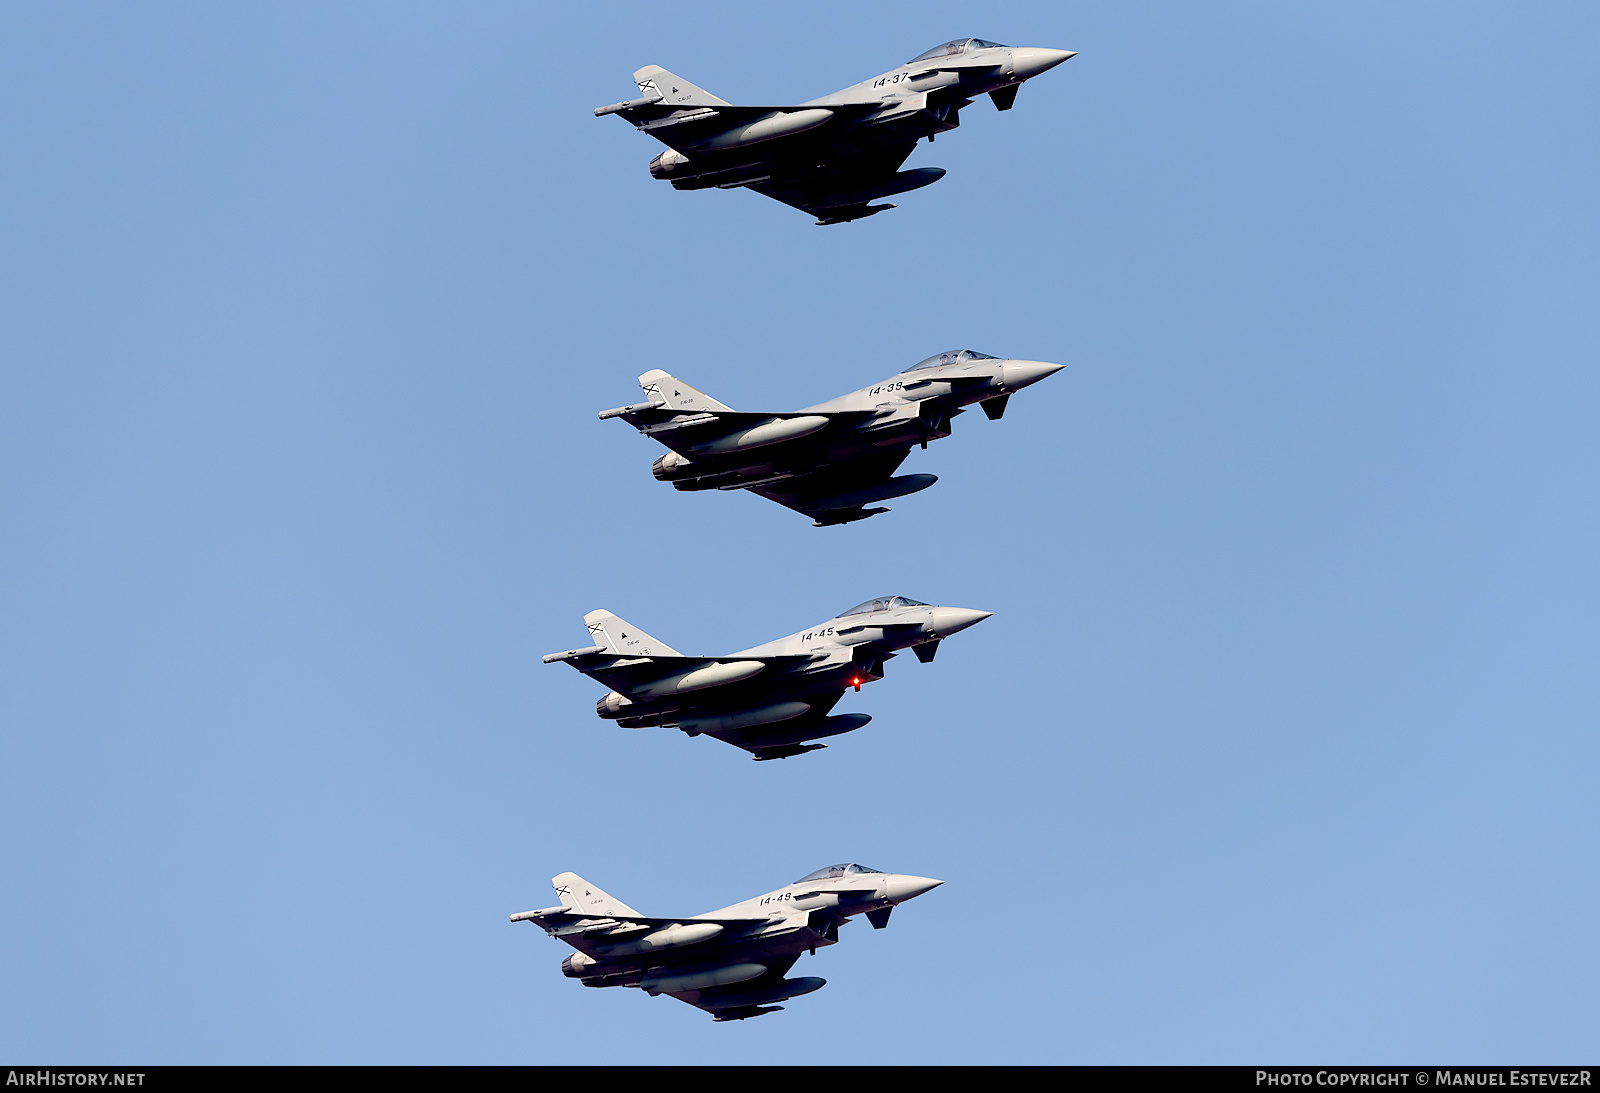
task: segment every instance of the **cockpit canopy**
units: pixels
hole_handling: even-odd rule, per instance
[[[938,46],[914,57],[908,64],[963,54],[969,50],[990,47],[1004,47],[999,43],[974,38],[954,40]]]
[[[899,607],[930,606],[925,603],[901,596],[894,596],[875,599],[861,603],[837,616],[840,618],[853,615],[864,614],[888,610]]]
[[[973,360],[989,360],[1000,359],[993,356],[968,349],[963,350],[945,352],[928,358],[904,370],[902,374],[926,369],[967,362]]]
[[[853,874],[878,874],[882,872],[859,864],[851,864],[834,865],[815,871],[801,878],[794,883],[799,884],[818,880],[831,879]]]

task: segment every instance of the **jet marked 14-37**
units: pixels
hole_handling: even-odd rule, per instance
[[[1007,46],[973,37],[945,43],[882,75],[826,96],[796,105],[736,106],[659,67],[649,65],[633,73],[642,97],[596,109],[595,115],[618,114],[641,131],[669,146],[649,164],[652,176],[683,190],[745,187],[816,216],[819,225],[849,222],[896,207],[871,201],[930,185],[946,173],[938,167],[898,170],[924,136],[929,140],[960,125],[960,109],[986,94],[1000,111],[1012,109],[1020,84],[1076,55],[1064,50]]]

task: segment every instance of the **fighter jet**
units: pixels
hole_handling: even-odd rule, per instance
[[[992,612],[930,605],[901,596],[869,600],[805,631],[736,653],[719,656],[685,656],[606,610],[595,610],[584,616],[587,627],[600,644],[543,656],[544,663],[566,662],[612,690],[597,702],[597,715],[627,728],[677,727],[691,737],[705,734],[750,752],[756,761],[784,758],[827,746],[808,742],[853,731],[871,721],[867,714],[828,715],[847,690],[883,678],[884,663],[900,650],[912,648],[920,662],[931,663],[943,639],[991,616]]]
[[[669,147],[649,163],[650,174],[682,190],[746,187],[817,217],[818,226],[851,221],[897,207],[869,202],[929,185],[946,174],[940,167],[898,170],[921,140],[958,127],[960,110],[985,93],[1001,111],[1012,109],[1021,83],[1075,56],[1075,52],[1041,48],[1014,48],[972,37],[945,43],[888,72],[838,92],[797,105],[734,106],[658,66],[646,66],[633,74],[642,97],[595,109],[595,115],[617,114]]]
[[[880,383],[795,412],[737,412],[664,371],[650,370],[638,378],[650,401],[599,412],[600,419],[619,417],[672,450],[653,464],[654,476],[681,491],[745,489],[812,517],[814,527],[846,524],[891,510],[867,505],[921,491],[938,481],[934,474],[894,475],[912,447],[951,435],[951,420],[977,402],[991,421],[1001,419],[1011,394],[1057,372],[1065,366],[1034,361],[1001,359],[967,349],[937,354]]]
[[[876,929],[885,928],[895,906],[941,885],[941,880],[877,871],[858,864],[841,864],[818,870],[788,886],[720,910],[683,918],[647,918],[573,873],[563,873],[551,879],[562,905],[510,915],[510,921],[534,921],[551,936],[579,950],[562,961],[562,973],[591,987],[634,986],[653,996],[666,994],[709,1012],[715,1021],[743,1020],[784,1009],[776,1003],[820,989],[827,981],[818,977],[784,978],[803,953],[837,943],[839,926],[862,912]]]

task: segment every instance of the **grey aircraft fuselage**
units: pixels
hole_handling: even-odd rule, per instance
[[[919,141],[958,127],[960,110],[987,93],[998,110],[1010,110],[1022,83],[1076,55],[1069,51],[1029,47],[1011,47],[970,37],[945,43],[889,71],[832,94],[795,105],[735,106],[657,66],[647,66],[633,74],[643,96],[594,110],[596,115],[616,113],[669,148],[650,162],[650,173],[680,189],[747,187],[816,216],[818,225],[848,222],[896,207],[892,204],[870,205],[870,201],[930,185],[945,174],[942,168],[899,169]]]
[[[941,885],[941,881],[918,876],[884,873],[855,864],[840,864],[817,871],[781,889],[711,912],[677,919],[645,917],[570,871],[551,878],[562,905],[510,915],[511,922],[533,921],[553,937],[579,950],[563,960],[562,973],[591,987],[634,986],[653,996],[666,994],[709,1012],[716,1021],[741,1020],[784,1008],[773,1004],[820,989],[826,981],[817,977],[784,978],[801,954],[838,943],[838,926],[863,913],[875,928],[884,929],[895,906]]]
[[[650,402],[601,411],[600,419],[619,417],[671,450],[653,465],[654,476],[682,491],[746,489],[812,517],[816,527],[848,523],[891,510],[865,507],[875,502],[914,493],[933,485],[938,477],[928,474],[893,476],[912,448],[951,435],[951,420],[976,402],[991,421],[1001,418],[1012,394],[1061,370],[1062,364],[996,358],[967,349],[939,354],[869,387],[791,413],[737,412],[662,370],[651,370],[638,379]]]
[[[591,611],[584,620],[598,645],[543,656],[544,663],[565,662],[613,690],[597,702],[597,715],[627,728],[676,727],[690,736],[708,735],[748,751],[758,760],[784,758],[827,746],[808,742],[856,730],[872,720],[865,714],[828,715],[847,691],[883,678],[884,662],[909,647],[924,664],[932,661],[942,639],[990,617],[991,612],[930,605],[895,595],[872,600],[799,633],[734,653],[709,657],[685,656],[606,610]]]

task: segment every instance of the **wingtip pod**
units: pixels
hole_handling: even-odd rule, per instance
[[[845,209],[815,220],[815,226],[825,226],[850,222],[881,213],[898,207],[892,203],[885,203],[880,205],[870,205],[860,209]]]
[[[608,652],[607,646],[602,645],[594,646],[543,655],[542,662],[547,664],[576,659],[586,656]]]
[[[635,99],[616,103],[593,109],[593,115],[599,117],[653,105],[661,101],[661,96],[657,94],[651,94]]]
[[[892,511],[889,507],[862,508],[858,510],[837,510],[823,514],[813,521],[812,526],[817,527],[836,526],[854,522]]]
[[[777,747],[764,748],[752,753],[753,761],[768,761],[792,757],[812,751],[825,749],[828,745],[817,743],[813,744],[801,744],[785,745]]]
[[[599,420],[606,420],[633,414],[642,414],[659,409],[662,404],[653,400],[648,402],[628,405],[600,411],[596,414]]]

